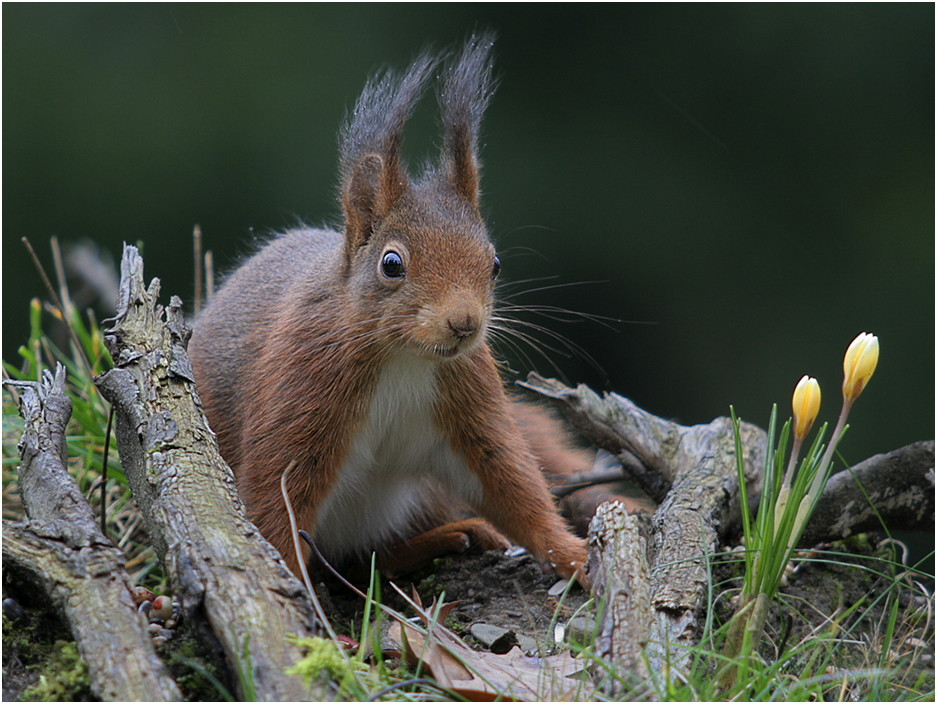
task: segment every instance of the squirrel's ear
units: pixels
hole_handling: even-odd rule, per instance
[[[378,221],[385,216],[399,199],[410,187],[410,181],[403,166],[400,152],[403,139],[404,127],[437,61],[425,53],[415,61],[401,77],[388,71],[369,80],[342,132],[340,154],[341,198],[346,220],[346,249],[350,254],[366,243]]]
[[[486,33],[469,39],[461,55],[448,69],[445,82],[440,93],[440,107],[443,124],[444,139],[443,148],[443,169],[450,186],[474,207],[478,208],[480,192],[480,167],[477,155],[478,135],[483,114],[490,100],[493,91],[492,68],[490,54],[494,39],[492,34]]]
[[[349,256],[368,241],[378,221],[385,217],[409,186],[409,180],[400,168],[399,163],[388,164],[382,156],[372,152],[358,160],[347,175],[342,190],[342,204],[345,216],[346,232],[346,250]]]

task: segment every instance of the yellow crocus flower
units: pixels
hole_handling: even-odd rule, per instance
[[[814,378],[804,375],[795,387],[792,401],[794,420],[794,432],[796,437],[803,438],[808,434],[819,412],[821,401],[821,393],[818,381]]]
[[[878,338],[874,335],[864,332],[857,336],[847,349],[844,359],[844,371],[843,396],[847,403],[853,402],[862,392],[875,370],[879,356],[879,347]]]

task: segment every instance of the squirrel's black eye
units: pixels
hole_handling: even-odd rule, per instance
[[[497,278],[501,270],[501,266],[500,259],[495,255],[491,275],[493,279]]]
[[[403,261],[400,255],[396,252],[391,250],[386,252],[383,256],[381,263],[381,270],[384,276],[394,279],[404,277],[404,270]]]

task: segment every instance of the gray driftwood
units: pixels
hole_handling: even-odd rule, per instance
[[[286,635],[314,636],[314,610],[308,594],[273,549],[247,519],[236,490],[232,472],[222,459],[198,399],[185,347],[189,334],[177,296],[165,309],[158,303],[159,279],[144,287],[143,263],[135,247],[126,246],[121,265],[121,286],[117,315],[105,337],[116,366],[97,380],[98,386],[116,409],[116,433],[122,464],[153,541],[187,617],[206,624],[222,648],[242,698],[249,695],[251,685],[258,700],[295,700],[324,697],[325,691],[309,692],[299,677],[286,675],[284,670],[302,657],[300,649],[286,640]]]
[[[124,567],[124,555],[101,532],[90,507],[65,466],[65,429],[73,408],[65,390],[65,369],[59,364],[54,375],[47,370],[41,383],[8,382],[21,388],[20,409],[26,424],[20,445],[22,463],[19,468],[20,490],[29,521],[3,524],[3,568],[47,594],[67,622],[88,668],[92,692],[104,701],[178,701],[182,696],[155,651],[143,617],[139,615],[132,599],[132,583]]]
[[[859,532],[880,528],[882,519],[892,529],[926,530],[934,527],[935,496],[934,491],[934,440],[913,443],[888,453],[875,455],[831,477],[814,514],[801,539],[801,546],[809,547],[821,542],[844,537]]]

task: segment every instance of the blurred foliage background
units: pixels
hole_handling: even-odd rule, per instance
[[[654,413],[688,423],[707,422],[734,404],[744,418],[765,425],[772,401],[788,413],[790,393],[803,373],[820,378],[829,421],[838,413],[841,355],[857,332],[875,332],[883,346],[879,371],[852,416],[853,430],[841,447],[851,462],[934,434],[934,5],[920,4],[536,5],[372,4],[7,4],[3,5],[3,357],[12,361],[28,333],[28,299],[46,295],[19,239],[28,235],[51,270],[47,239],[92,240],[119,259],[121,241],[143,241],[148,275],[162,278],[164,295],[192,296],[191,230],[199,222],[220,267],[230,267],[260,233],[305,222],[339,222],[335,190],[336,132],[370,71],[383,65],[404,66],[423,46],[455,47],[475,28],[494,28],[500,87],[486,119],[483,137],[485,208],[504,263],[503,281],[555,277],[526,287],[562,285],[516,299],[621,319],[610,329],[591,322],[546,324],[587,351],[596,362],[549,353],[559,370],[531,351],[537,371],[624,394]],[[411,164],[420,163],[438,144],[431,98],[416,114],[407,138]],[[524,376],[532,363],[513,356],[511,367]]]

